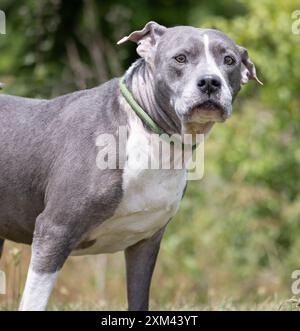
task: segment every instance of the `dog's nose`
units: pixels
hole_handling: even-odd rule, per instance
[[[211,94],[220,90],[222,83],[221,84],[221,79],[216,75],[205,75],[200,78],[197,85],[198,85],[199,89],[204,93]]]

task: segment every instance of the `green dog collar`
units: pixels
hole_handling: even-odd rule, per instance
[[[169,136],[154,120],[150,117],[138,103],[134,98],[130,91],[128,89],[125,83],[124,77],[123,77],[119,80],[119,84],[120,90],[123,96],[131,107],[143,122],[155,133],[161,135],[165,134]],[[185,146],[190,146],[190,145],[180,142],[181,146],[182,144],[182,148],[184,151]],[[196,149],[197,145],[197,144],[192,145],[192,150]]]

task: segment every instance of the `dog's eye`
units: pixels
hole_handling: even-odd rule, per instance
[[[233,65],[235,63],[235,59],[233,57],[229,56],[225,56],[224,59],[224,64],[229,65]]]
[[[181,54],[177,56],[176,55],[175,60],[179,63],[186,63],[187,60],[185,55]]]

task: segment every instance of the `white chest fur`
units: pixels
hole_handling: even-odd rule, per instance
[[[110,253],[122,250],[142,240],[150,237],[167,224],[170,219],[176,212],[179,206],[186,183],[186,169],[149,169],[149,155],[153,155],[153,146],[146,143],[150,136],[145,130],[140,120],[136,116],[131,120],[129,136],[126,147],[127,160],[123,172],[123,197],[119,206],[112,217],[103,223],[90,234],[88,240],[96,240],[94,245],[86,249],[74,253],[74,255],[81,254],[87,254]]]

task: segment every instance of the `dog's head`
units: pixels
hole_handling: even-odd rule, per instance
[[[188,132],[191,126],[195,132],[195,127],[208,123],[223,122],[232,114],[232,103],[242,85],[252,79],[262,84],[257,77],[255,67],[249,57],[246,49],[237,45],[223,33],[217,30],[209,29],[201,29],[185,26],[179,26],[171,28],[167,28],[154,22],[149,22],[142,30],[136,31],[119,41],[119,43],[130,40],[138,44],[137,51],[139,55],[143,57],[152,70],[153,75],[155,92],[161,102],[171,111],[175,111],[181,122],[184,131]]]

